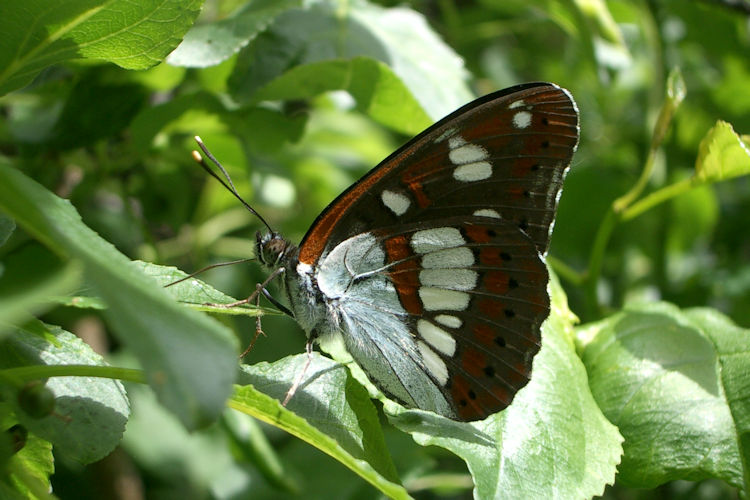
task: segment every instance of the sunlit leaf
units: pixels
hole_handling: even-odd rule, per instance
[[[606,484],[612,484],[622,451],[620,434],[601,412],[591,395],[585,370],[571,342],[573,316],[559,284],[553,284],[553,311],[543,327],[542,348],[535,358],[531,382],[516,395],[512,404],[505,410],[477,423],[458,423],[421,411],[400,411],[391,419],[396,426],[413,434],[414,440],[423,445],[437,445],[448,449],[465,460],[474,479],[476,498],[503,498],[511,491],[514,498],[588,498],[602,493]]]
[[[159,63],[178,43],[198,15],[201,0],[149,0],[134,2],[123,0],[70,0],[63,2],[50,2],[43,0],[4,3],[0,15],[0,31],[4,35],[0,40],[0,95],[25,85],[45,67],[72,59],[89,58],[105,60],[130,69],[145,69]]]
[[[750,173],[750,149],[746,143],[742,141],[729,123],[719,120],[714,127],[704,137],[700,144],[695,169],[695,180],[704,183],[710,183],[722,181]]]
[[[384,442],[377,414],[364,389],[352,379],[346,367],[327,358],[315,354],[297,390],[285,409],[280,402],[303,369],[307,360],[307,355],[299,355],[281,360],[273,364],[261,363],[251,366],[243,366],[244,375],[239,382],[246,385],[238,386],[230,402],[231,407],[278,427],[307,442],[338,460],[391,498],[408,498],[407,492],[399,485],[394,468]]]
[[[176,66],[195,67],[206,67],[218,64],[229,58],[252,40],[273,21],[276,16],[289,9],[300,5],[302,0],[257,0],[247,3],[227,18],[205,24],[196,25],[186,34],[184,40],[167,58],[168,63]]]

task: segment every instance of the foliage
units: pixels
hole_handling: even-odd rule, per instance
[[[95,498],[137,469],[136,487],[150,497],[225,498],[246,496],[371,497],[375,491],[394,498],[473,495],[479,498],[634,498],[630,488],[651,488],[637,498],[747,495],[750,478],[750,275],[746,215],[750,209],[750,83],[750,28],[741,2],[504,1],[395,3],[360,0],[147,1],[81,0],[53,3],[33,0],[0,5],[0,276],[0,498],[46,498]],[[189,159],[198,133],[228,169],[240,193],[277,228],[297,242],[314,218],[333,198],[403,141],[478,94],[532,80],[554,81],[572,91],[581,111],[581,142],[564,189],[550,253],[552,305],[531,381],[507,410],[472,424],[454,422],[423,411],[403,409],[364,383],[356,364],[314,354],[298,391],[285,408],[279,403],[307,360],[299,327],[270,307],[219,306],[247,296],[264,277],[254,263],[214,268],[197,278],[184,274],[223,260],[251,257],[257,221]],[[241,346],[257,340],[244,365],[236,363]],[[264,335],[254,338],[260,316]]]

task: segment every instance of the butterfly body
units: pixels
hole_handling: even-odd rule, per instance
[[[549,312],[548,274],[544,260],[562,182],[578,140],[577,107],[567,92],[554,84],[521,85],[479,99],[441,120],[391,155],[341,195],[319,215],[298,248],[275,233],[257,237],[257,254],[265,265],[274,270],[283,269],[284,288],[292,313],[311,341],[338,338],[375,385],[405,406],[424,409],[458,420],[477,420],[506,407],[519,389],[529,381],[532,359],[540,347],[540,327]]]

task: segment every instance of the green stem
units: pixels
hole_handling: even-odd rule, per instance
[[[619,223],[620,215],[614,210],[614,203],[606,213],[597,232],[589,259],[589,264],[585,280],[586,289],[585,291],[590,313],[598,317],[599,307],[597,292],[598,283],[601,272],[605,252],[611,235],[615,226]]]
[[[599,308],[597,297],[597,289],[603,263],[604,255],[610,238],[615,226],[622,221],[630,219],[659,203],[689,189],[692,185],[690,180],[666,187],[652,193],[633,205],[635,201],[644,191],[652,174],[657,153],[670,126],[675,113],[685,96],[685,86],[679,69],[675,68],[670,74],[667,80],[665,99],[661,107],[652,133],[652,137],[644,166],[638,180],[629,191],[614,201],[605,216],[598,230],[590,256],[587,275],[585,275],[586,297],[590,311],[598,316]]]
[[[621,215],[621,220],[624,222],[635,218],[644,212],[663,202],[668,200],[688,191],[694,187],[693,178],[691,177],[662,188],[649,194],[625,210]]]
[[[618,214],[626,210],[629,205],[641,194],[647,185],[652,173],[659,145],[654,143],[656,141],[652,141],[644,167],[638,180],[628,192],[614,201],[612,208]]]
[[[116,379],[139,383],[146,383],[145,376],[141,370],[108,366],[90,365],[33,365],[0,370],[0,378],[11,381],[24,383],[24,382],[59,376],[71,376],[92,377]]]
[[[584,280],[584,275],[562,261],[550,255],[547,255],[546,260],[550,266],[559,277],[575,286],[579,286],[583,284]]]

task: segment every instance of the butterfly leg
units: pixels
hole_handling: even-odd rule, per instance
[[[282,406],[286,406],[289,401],[297,390],[303,379],[305,374],[309,367],[312,361],[313,343],[313,337],[310,337],[307,342],[306,347],[307,359],[305,364],[303,368],[299,374],[298,374],[289,390],[287,392],[284,401],[282,402]]]
[[[256,285],[256,290],[251,295],[244,299],[229,303],[208,303],[205,305],[221,308],[230,308],[241,305],[249,304],[255,300],[261,292],[267,297],[265,287],[274,279],[285,272],[285,267],[279,267],[267,277],[262,284]],[[279,304],[274,300],[270,300],[275,305]],[[285,308],[281,311],[286,313]]]
[[[273,297],[268,290],[263,287],[263,284],[257,284],[256,289],[255,300],[256,308],[260,308],[260,297],[261,293],[267,299],[276,307],[285,314],[289,315],[290,317],[294,318],[293,312],[274,298]],[[256,330],[253,338],[248,346],[239,357],[242,359],[251,351],[256,341],[261,334],[265,336],[265,334],[262,329],[261,320],[261,314],[256,315]]]

